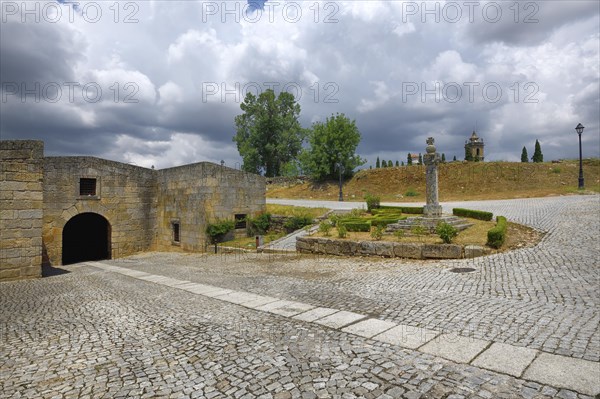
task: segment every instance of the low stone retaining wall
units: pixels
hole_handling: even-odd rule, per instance
[[[296,241],[296,248],[298,252],[344,256],[371,256],[394,257],[417,259],[448,259],[471,258],[486,255],[490,252],[487,248],[471,245],[465,246],[454,244],[401,243],[381,241],[354,241],[337,239],[304,237],[299,237]]]

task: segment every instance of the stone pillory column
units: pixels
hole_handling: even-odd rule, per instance
[[[426,153],[422,159],[426,166],[426,204],[424,208],[424,217],[439,217],[442,213],[442,206],[439,205],[438,190],[438,165],[440,161],[440,155],[436,151],[434,144],[434,138],[430,137],[426,142],[428,145],[426,148]]]

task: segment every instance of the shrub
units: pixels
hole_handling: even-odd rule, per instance
[[[341,219],[341,218],[339,215],[335,214],[331,214],[328,218],[328,219],[332,226],[337,226]]]
[[[375,240],[381,240],[383,236],[383,232],[384,228],[383,226],[376,226],[372,228],[371,233],[371,237]]]
[[[452,241],[458,234],[458,233],[457,229],[453,226],[447,223],[442,222],[437,225],[436,232],[443,241],[443,242],[448,244],[452,242]]]
[[[400,230],[396,230],[394,233],[395,237],[399,239],[403,238],[405,234],[405,231],[401,229]]]
[[[487,244],[489,246],[497,249],[501,247],[505,241],[506,237],[507,227],[507,222],[506,218],[502,216],[498,216],[496,220],[497,220],[496,226],[488,231],[488,235]]]
[[[367,206],[367,210],[370,211],[373,209],[379,208],[380,206],[380,197],[371,195],[372,194],[366,194],[365,197],[366,204]]]
[[[313,220],[310,216],[306,215],[299,215],[297,216],[293,216],[286,220],[283,226],[289,231],[289,230],[294,231],[302,228],[305,226],[313,224]]]
[[[368,222],[358,221],[342,221],[339,226],[343,226],[350,232],[366,232],[370,231],[370,225]]]
[[[319,228],[319,232],[323,233],[325,236],[329,236],[330,235],[330,231],[332,227],[332,225],[331,223],[327,221],[324,221],[320,223]]]
[[[235,225],[234,221],[228,220],[221,220],[223,221],[218,221],[214,223],[210,223],[207,225],[206,232],[210,239],[211,243],[215,244],[222,240],[225,235],[234,229]]]
[[[269,213],[265,213],[253,218],[247,217],[248,228],[250,235],[259,234],[266,234],[266,233],[270,226],[271,220],[271,216]]]
[[[409,188],[405,193],[404,195],[407,197],[415,197],[419,195],[419,193],[414,190]]]
[[[491,221],[493,217],[493,213],[484,211],[466,209],[462,208],[453,208],[453,215],[467,217],[487,221]]]
[[[347,235],[348,230],[347,229],[344,225],[341,225],[337,227],[338,235],[339,238],[345,238]]]

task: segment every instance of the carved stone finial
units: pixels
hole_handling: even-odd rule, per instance
[[[426,141],[428,145],[426,148],[427,155],[428,154],[435,154],[436,148],[434,144],[435,141],[433,137],[429,137]]]

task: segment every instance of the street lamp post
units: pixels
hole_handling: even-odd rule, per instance
[[[575,129],[578,135],[579,139],[579,172],[578,185],[578,189],[583,190],[584,188],[584,180],[582,164],[582,153],[581,136],[584,129],[584,127],[580,122]]]
[[[340,160],[336,165],[338,169],[339,173],[339,202],[343,202],[344,201],[343,197],[342,184],[343,183],[342,179],[343,169],[344,171],[343,165]]]

